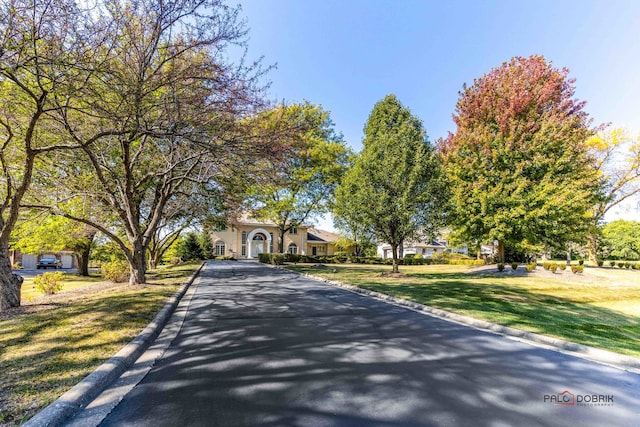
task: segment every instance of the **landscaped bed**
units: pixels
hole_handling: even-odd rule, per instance
[[[399,269],[406,277],[391,278],[381,277],[382,273],[391,271],[389,266],[355,265],[351,264],[333,265],[328,268],[301,264],[286,266],[293,270],[318,276],[488,321],[637,357],[640,356],[640,272],[633,270],[617,270],[605,268],[585,268],[584,274],[573,274],[569,269],[554,274],[539,267],[531,273],[526,273],[523,265],[513,272],[510,267],[500,274],[494,266],[477,267],[446,265],[416,266],[404,266]]]
[[[83,287],[65,286],[66,291],[55,295],[36,299],[22,307],[5,314],[0,322],[0,371],[2,375],[2,385],[0,389],[0,425],[19,425],[58,397],[109,358],[139,333],[157,313],[168,299],[200,264],[185,264],[152,272],[146,285],[132,287],[126,284],[106,282],[96,283],[96,279],[89,279]],[[25,292],[31,292],[27,281]]]

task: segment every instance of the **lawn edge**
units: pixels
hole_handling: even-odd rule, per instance
[[[636,374],[640,374],[640,359],[606,350],[531,332],[481,320],[411,301],[337,281],[280,267],[295,274],[309,278],[359,294],[369,296],[387,302],[393,303],[416,311],[424,314],[472,327],[480,330],[518,339],[549,348],[556,351],[599,363]]]
[[[93,400],[135,362],[156,338],[164,327],[182,298],[195,279],[207,263],[203,261],[193,274],[181,286],[176,292],[165,304],[150,323],[133,339],[108,360],[99,366],[91,373],[49,405],[28,420],[23,426],[28,427],[60,426]]]

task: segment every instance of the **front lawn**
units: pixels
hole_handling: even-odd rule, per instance
[[[117,352],[140,332],[199,265],[195,263],[160,269],[149,274],[147,285],[131,287],[127,284],[97,283],[88,283],[74,291],[63,292],[34,302],[19,309],[21,313],[0,321],[0,371],[2,375],[2,384],[0,390],[0,425],[19,425],[57,398]]]
[[[597,268],[586,268],[584,274],[574,274],[569,270],[555,274],[538,267],[533,273],[526,273],[521,265],[515,273],[508,267],[502,274],[489,267],[475,267],[444,265],[420,266],[401,266],[400,270],[407,277],[393,278],[381,277],[381,273],[390,271],[391,267],[380,266],[342,264],[323,268],[310,265],[287,265],[293,270],[327,278],[491,322],[534,332],[637,357],[640,356],[640,271]]]

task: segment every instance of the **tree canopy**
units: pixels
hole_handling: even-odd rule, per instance
[[[347,172],[337,192],[334,214],[337,218],[338,223],[358,224],[364,228],[360,233],[370,232],[378,241],[391,244],[393,253],[393,271],[398,273],[397,250],[403,241],[423,235],[429,236],[434,233],[442,222],[442,208],[446,192],[443,184],[440,164],[429,142],[421,121],[399,102],[395,95],[388,95],[374,106],[364,129],[363,149],[356,158],[353,167]]]
[[[574,81],[568,78],[568,70],[556,68],[540,56],[517,57],[475,80],[473,85],[463,87],[453,117],[458,129],[439,145],[453,193],[451,222],[458,235],[471,243],[497,241],[519,250],[534,251],[582,238],[588,230],[589,211],[599,199],[601,183],[586,141],[595,133],[582,103],[574,98]]]

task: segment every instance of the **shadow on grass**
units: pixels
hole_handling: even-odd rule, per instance
[[[505,276],[458,272],[451,273],[441,272],[409,274],[408,278],[389,280],[379,277],[380,268],[354,268],[337,266],[335,275],[316,268],[295,266],[295,270],[338,280],[363,288],[507,326],[518,328],[633,356],[640,357],[640,318],[628,315],[582,301],[529,291],[524,287],[504,284]]]
[[[0,396],[0,425],[19,425],[75,384],[132,339],[143,328],[162,306],[167,297],[175,292],[176,286],[165,285],[116,293],[95,295],[54,309],[20,316],[0,323],[0,370],[3,374]]]

